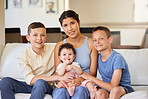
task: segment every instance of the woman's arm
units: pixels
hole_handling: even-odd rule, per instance
[[[59,46],[62,44],[64,44],[64,41],[61,41],[57,43],[54,49],[54,59],[55,71],[57,70],[57,66],[61,63],[61,61],[58,56]],[[57,75],[56,71],[55,74],[56,75]]]
[[[93,76],[96,76],[97,72],[98,56],[98,53],[94,47],[93,44],[93,40],[90,38],[88,38],[88,44],[90,52],[90,61],[91,59],[90,64],[90,73],[89,74]]]

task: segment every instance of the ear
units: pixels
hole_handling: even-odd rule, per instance
[[[26,35],[26,38],[29,42],[30,40],[29,39],[29,35]]]
[[[80,19],[78,25],[79,23],[79,28],[80,26]]]
[[[109,43],[111,44],[113,41],[113,37],[111,35],[109,38]]]

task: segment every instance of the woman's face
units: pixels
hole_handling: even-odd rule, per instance
[[[79,24],[76,20],[71,17],[67,17],[69,18],[63,19],[62,25],[63,29],[67,36],[72,37],[76,37],[80,32],[79,28]]]

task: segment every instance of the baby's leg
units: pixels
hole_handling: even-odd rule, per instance
[[[86,86],[88,89],[90,94],[90,98],[93,99],[95,98],[95,96],[97,89],[90,80],[86,85]]]
[[[67,90],[70,96],[73,96],[75,89],[75,85],[71,83],[68,83],[68,87]]]

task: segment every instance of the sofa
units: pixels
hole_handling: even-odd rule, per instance
[[[129,65],[129,69],[131,76],[131,82],[133,87],[136,91],[132,93],[127,94],[121,97],[121,99],[148,99],[148,63],[148,49],[147,48],[143,49],[114,49],[119,52],[124,56],[126,60]],[[22,71],[20,66],[19,65],[17,58],[17,56],[27,47],[31,45],[27,43],[7,43],[3,50],[2,54],[0,58],[0,78],[5,77],[12,77],[18,80],[23,81],[24,81],[24,78],[21,72]],[[18,93],[16,93],[15,96],[16,99],[29,99],[30,94]],[[52,99],[52,96],[48,94],[46,94],[44,99]],[[97,73],[97,76],[100,80],[100,76],[99,73]],[[55,45],[57,43],[49,43],[47,44],[51,44]]]

